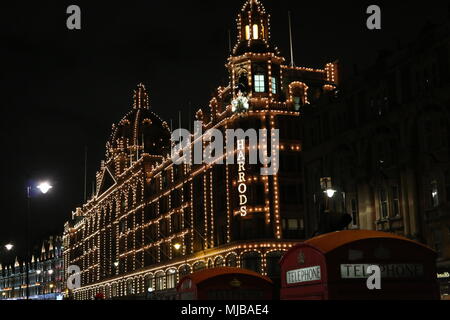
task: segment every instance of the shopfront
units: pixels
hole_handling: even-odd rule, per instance
[[[363,300],[384,299],[388,300],[397,299],[440,299],[437,277],[435,251],[426,246],[403,237],[376,231],[348,230],[318,236],[302,243],[290,249],[280,261],[281,269],[281,300]],[[373,279],[375,273],[369,272],[372,265],[379,268],[380,289],[368,287],[368,278]]]

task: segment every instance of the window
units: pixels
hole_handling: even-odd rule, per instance
[[[258,74],[254,76],[254,82],[255,92],[260,93],[266,92],[265,91],[265,76],[262,74]]]
[[[169,270],[167,275],[166,278],[166,289],[170,289],[175,288],[176,284],[176,270],[172,269],[170,270]]]
[[[438,186],[437,181],[432,181],[431,184],[431,204],[433,208],[438,207],[439,205],[439,201]]]
[[[450,170],[445,172],[445,184],[446,194],[446,198],[447,202],[450,202]]]
[[[245,29],[246,36],[246,40],[250,40],[250,27],[248,24]]]
[[[432,232],[433,240],[433,244],[435,249],[439,256],[443,255],[442,254],[442,234],[441,230],[437,229],[438,228],[433,228]]]
[[[301,98],[297,96],[295,96],[294,99],[294,105],[295,111],[299,111],[301,106]]]
[[[392,189],[392,204],[393,214],[395,217],[400,216],[400,207],[399,194],[399,190],[398,186],[393,186]]]
[[[278,84],[277,83],[277,79],[276,77],[272,77],[271,81],[272,91],[273,94],[277,94],[277,88]]]
[[[386,191],[383,187],[380,191],[379,197],[380,199],[380,213],[381,219],[384,219],[388,217],[388,203]]]
[[[164,290],[164,280],[165,276],[164,273],[160,273],[156,276],[155,281],[155,286],[156,291],[159,291]]]
[[[126,222],[125,220],[121,220],[120,223],[120,233],[125,233],[126,231]]]
[[[259,37],[259,29],[257,24],[254,24],[253,27],[253,39],[258,39]]]
[[[257,272],[260,272],[261,268],[261,257],[259,253],[257,252],[248,252],[243,255],[242,260],[242,268],[250,270]]]
[[[351,210],[352,222],[353,226],[358,226],[359,222],[358,221],[358,211],[357,200],[355,199],[351,199]]]

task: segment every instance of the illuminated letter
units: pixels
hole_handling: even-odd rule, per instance
[[[231,164],[235,164],[235,158],[234,154],[235,148],[235,142],[237,139],[237,144],[238,150],[245,150],[245,142],[248,137],[249,143],[249,164],[257,164],[258,158],[257,146],[258,144],[257,131],[254,129],[249,129],[245,132],[241,129],[235,129],[237,130],[230,129],[226,129],[226,139],[227,143],[226,147],[227,157],[226,163],[230,165]]]
[[[246,205],[248,201],[247,197],[245,195],[241,195],[239,196],[240,200],[240,206]]]

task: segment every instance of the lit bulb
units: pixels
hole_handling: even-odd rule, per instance
[[[44,194],[48,193],[49,190],[53,188],[48,182],[44,182],[37,186],[37,188]]]

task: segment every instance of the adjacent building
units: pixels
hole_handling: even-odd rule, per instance
[[[339,96],[302,108],[303,148],[303,172],[305,176],[305,202],[309,219],[306,228],[308,236],[312,234],[323,216],[317,196],[323,194],[321,179],[326,177],[336,192],[332,200],[327,200],[330,212],[349,213],[353,219],[350,228],[392,232],[427,244],[439,253],[438,268],[443,294],[449,294],[450,266],[450,69],[450,24],[448,20],[442,25],[427,25],[415,41],[394,51],[382,53],[376,63],[365,72],[358,74],[341,86]]]
[[[40,255],[33,255],[29,269],[29,298],[33,300],[58,300],[63,298],[63,292],[64,288],[63,281],[64,276],[62,254],[63,249],[61,237],[52,237],[47,241],[43,242]],[[26,269],[25,262],[20,263],[16,257],[14,265],[0,265],[0,300],[21,300],[26,299],[27,295],[26,290]]]

